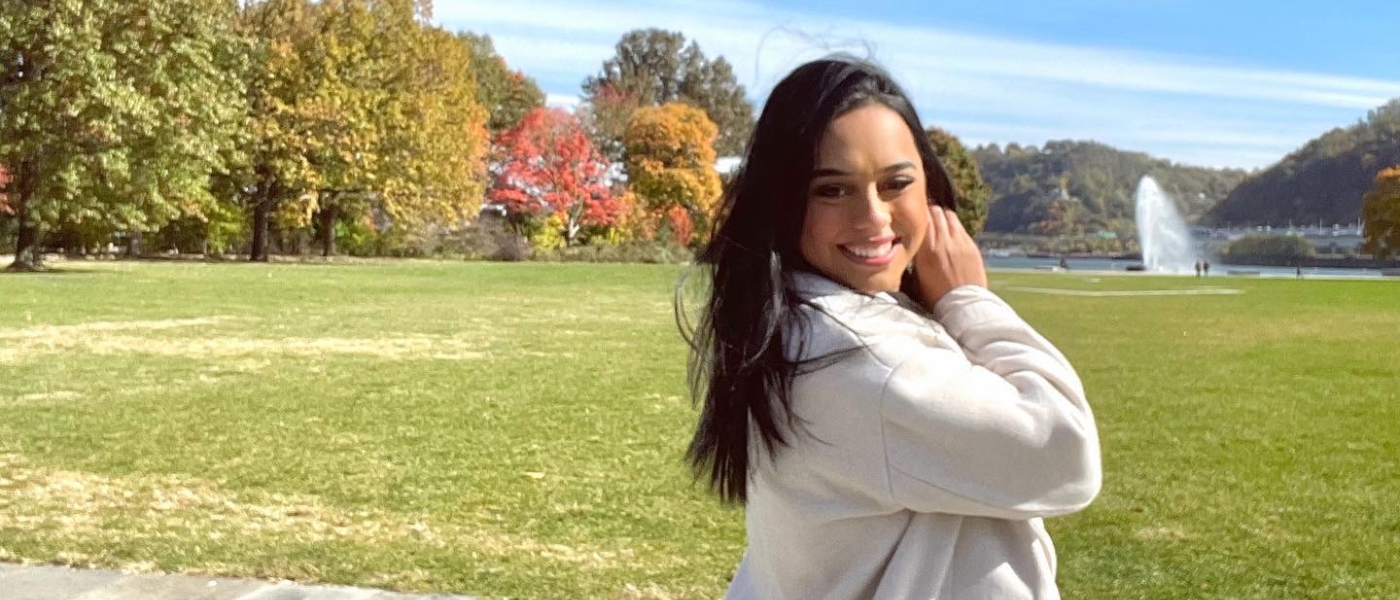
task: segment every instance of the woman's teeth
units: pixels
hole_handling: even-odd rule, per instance
[[[883,256],[889,253],[893,246],[893,242],[886,242],[881,244],[875,245],[858,246],[850,245],[844,246],[850,253],[865,258],[874,258]]]

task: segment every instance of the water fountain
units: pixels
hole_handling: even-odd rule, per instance
[[[1198,258],[1193,242],[1184,220],[1172,199],[1166,195],[1151,176],[1143,176],[1139,183],[1135,195],[1137,228],[1145,269],[1150,272],[1179,273],[1191,273]]]

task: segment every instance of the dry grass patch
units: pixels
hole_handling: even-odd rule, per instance
[[[208,481],[178,476],[105,476],[90,473],[30,466],[22,456],[0,453],[0,530],[45,531],[64,539],[98,539],[127,544],[168,534],[213,542],[226,539],[263,540],[269,545],[292,540],[302,543],[351,542],[369,545],[384,545],[407,541],[432,548],[457,549],[478,558],[529,558],[576,569],[610,569],[628,566],[637,556],[633,549],[551,543],[492,529],[492,525],[443,522],[424,516],[399,514],[380,510],[349,510],[324,504],[318,497],[296,494],[260,493],[231,493]],[[103,564],[102,559],[75,552],[61,552],[52,558],[58,563],[148,571],[154,567],[148,564]],[[299,573],[279,574],[291,578]]]
[[[59,354],[123,355],[141,354],[192,359],[222,358],[272,354],[289,355],[296,357],[322,357],[326,355],[360,355],[364,357],[395,359],[427,358],[448,361],[470,361],[487,357],[486,344],[476,338],[433,336],[373,337],[155,337],[126,333],[133,330],[158,331],[220,322],[223,317],[204,319],[170,320],[166,322],[89,323],[72,326],[46,326],[15,330],[0,330],[0,339],[7,342],[0,350],[0,364],[7,364]]]

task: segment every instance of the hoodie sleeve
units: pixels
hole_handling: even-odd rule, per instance
[[[1095,423],[1078,376],[1063,355],[1019,317],[1005,302],[984,287],[964,286],[950,292],[934,307],[934,316],[962,347],[965,359],[949,349],[920,344],[903,348],[882,388],[881,411],[889,491],[897,505],[920,512],[938,512],[1018,520],[1064,514],[1084,508],[1097,494],[1101,485],[1100,449]]]

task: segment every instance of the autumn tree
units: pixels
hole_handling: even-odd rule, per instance
[[[536,108],[527,113],[517,126],[501,134],[495,142],[495,183],[488,195],[490,201],[504,205],[513,224],[523,233],[546,227],[551,220],[559,226],[559,231],[550,230],[545,233],[561,235],[565,244],[577,243],[585,227],[605,228],[615,224],[624,207],[612,193],[609,178],[610,164],[594,147],[576,117],[561,109]]]
[[[251,206],[254,230],[252,260],[266,260],[267,219],[275,214],[282,223],[294,228],[318,227],[325,255],[333,254],[336,226],[341,219],[361,219],[371,210],[402,231],[433,222],[451,224],[478,211],[484,186],[484,159],[487,148],[486,114],[477,101],[469,43],[429,24],[430,4],[424,0],[267,0],[245,9],[245,22],[265,25],[250,27],[260,61],[250,88],[261,163],[254,164]]]
[[[8,171],[2,166],[0,166],[0,217],[13,216],[14,210],[9,204],[7,192],[7,187],[11,180]]]
[[[634,112],[641,106],[637,94],[614,87],[610,84],[603,84],[593,91],[587,101],[579,107],[578,113],[592,142],[604,156],[614,163],[624,161],[625,151],[624,135]]]
[[[480,101],[472,64],[472,46],[464,40],[438,27],[424,27],[415,40],[417,60],[402,65],[401,79],[405,93],[399,96],[396,119],[389,124],[382,155],[398,159],[383,161],[381,176],[386,185],[378,208],[400,228],[420,229],[427,225],[453,226],[476,217],[480,210],[486,188],[486,162],[490,149],[488,111]]]
[[[210,174],[224,169],[235,153],[232,142],[244,104],[240,92],[241,47],[230,31],[235,4],[226,0],[54,0],[50,2],[0,2],[0,162],[11,171],[7,194],[19,225],[13,270],[41,269],[42,231],[63,224],[113,231],[151,231],[180,216],[203,214],[217,201],[209,189]]]
[[[653,29],[628,31],[617,44],[615,56],[605,61],[600,72],[584,81],[585,108],[593,115],[628,106],[641,107],[681,102],[701,109],[718,128],[715,146],[719,153],[726,156],[740,154],[754,124],[753,108],[747,99],[744,87],[738,83],[731,65],[722,56],[710,61],[695,42],[688,43],[682,33]],[[616,141],[622,139],[628,119],[605,118],[590,122],[590,132],[599,147],[617,148]]]
[[[511,70],[503,58],[497,54],[490,35],[461,32],[456,35],[470,48],[470,69],[477,83],[479,102],[489,113],[488,129],[493,136],[513,127],[532,109],[545,106],[545,95],[536,82],[519,71]]]
[[[1377,175],[1372,189],[1364,196],[1362,214],[1364,222],[1363,234],[1365,239],[1364,246],[1365,251],[1379,258],[1387,258],[1394,253],[1400,253],[1400,165],[1381,170]]]
[[[296,198],[299,202],[284,204],[280,222],[295,228],[309,227],[314,219],[320,221],[324,255],[333,252],[334,226],[339,215],[365,211],[382,184],[376,180],[385,161],[380,151],[387,135],[387,121],[394,118],[395,94],[408,82],[395,80],[395,57],[390,54],[399,51],[398,61],[413,59],[404,55],[418,29],[416,6],[409,0],[370,2],[363,0],[323,0],[314,7],[316,17],[314,34],[303,38],[299,52],[308,93],[295,99],[296,131],[303,137],[302,156],[310,170],[305,193]]]
[[[311,94],[315,85],[307,49],[318,30],[316,7],[308,0],[261,0],[242,5],[237,25],[249,48],[250,64],[243,85],[249,102],[245,118],[250,159],[225,180],[215,182],[247,208],[251,224],[250,261],[267,261],[270,221],[283,205],[308,198],[316,184],[315,174],[308,160],[309,138],[305,133],[306,109],[299,101]]]
[[[679,228],[705,234],[707,230],[721,191],[720,179],[714,167],[716,156],[713,144],[717,136],[716,127],[701,110],[684,104],[670,103],[657,107],[644,107],[635,112],[627,128],[625,138],[629,183],[642,202],[654,213],[667,215],[674,234]],[[684,209],[684,213],[694,224],[683,222],[677,208]],[[690,243],[690,236],[686,236],[680,243]]]
[[[967,231],[974,236],[981,232],[987,217],[987,209],[991,194],[991,188],[983,179],[976,158],[968,152],[957,137],[946,131],[937,127],[928,127],[926,134],[943,167],[950,177],[957,195],[956,203],[959,217]]]

